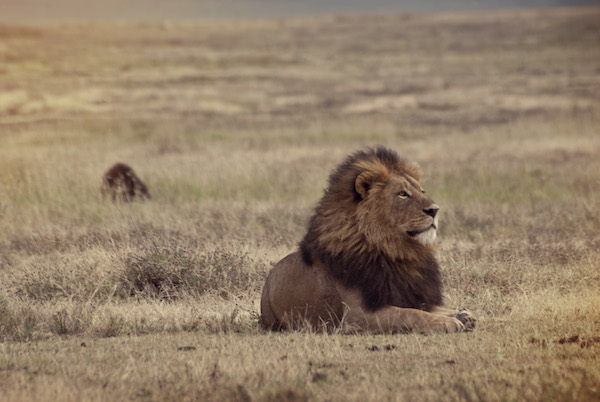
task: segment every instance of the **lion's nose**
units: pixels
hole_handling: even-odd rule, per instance
[[[439,206],[435,204],[432,205],[424,209],[423,212],[433,218],[435,218],[436,215],[439,210]]]

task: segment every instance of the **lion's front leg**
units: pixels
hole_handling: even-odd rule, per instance
[[[466,331],[471,331],[476,327],[477,318],[474,313],[469,310],[465,309],[448,309],[440,306],[436,306],[432,311],[432,313],[437,314],[441,314],[449,317],[453,317],[457,319],[463,323]]]
[[[405,308],[400,308],[393,306],[386,306],[373,312],[369,312],[359,308],[353,311],[349,309],[344,319],[344,323],[347,329],[359,332],[384,333],[414,332],[421,333],[430,333],[439,332],[446,333],[463,332],[468,330],[461,321],[455,317],[438,314],[415,309]]]

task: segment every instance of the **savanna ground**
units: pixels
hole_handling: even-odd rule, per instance
[[[29,27],[0,25],[0,400],[11,400],[471,400],[599,400],[600,389],[600,8],[490,14],[354,17],[259,22],[146,24],[103,23]],[[425,189],[442,206],[438,256],[443,268],[446,305],[470,308],[480,316],[477,329],[469,334],[361,336],[305,333],[266,333],[258,324],[260,289],[272,264],[296,248],[331,170],[351,151],[379,143],[422,164]],[[115,161],[130,163],[154,195],[151,201],[117,205],[100,199],[101,174]]]

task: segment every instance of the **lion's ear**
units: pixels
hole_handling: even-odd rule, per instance
[[[362,199],[366,198],[369,192],[376,183],[385,183],[389,178],[389,172],[385,166],[379,163],[369,163],[367,164],[361,164],[363,169],[362,173],[358,175],[355,181],[355,189]]]
[[[355,184],[355,188],[356,192],[360,195],[361,199],[365,199],[371,187],[370,177],[368,177],[367,172],[362,172],[356,179]]]

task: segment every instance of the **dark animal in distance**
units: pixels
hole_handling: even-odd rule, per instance
[[[150,200],[151,196],[146,186],[137,176],[131,167],[123,163],[117,163],[103,174],[101,191],[103,198],[110,196],[113,201],[132,201],[137,197],[142,199],[146,198]]]

